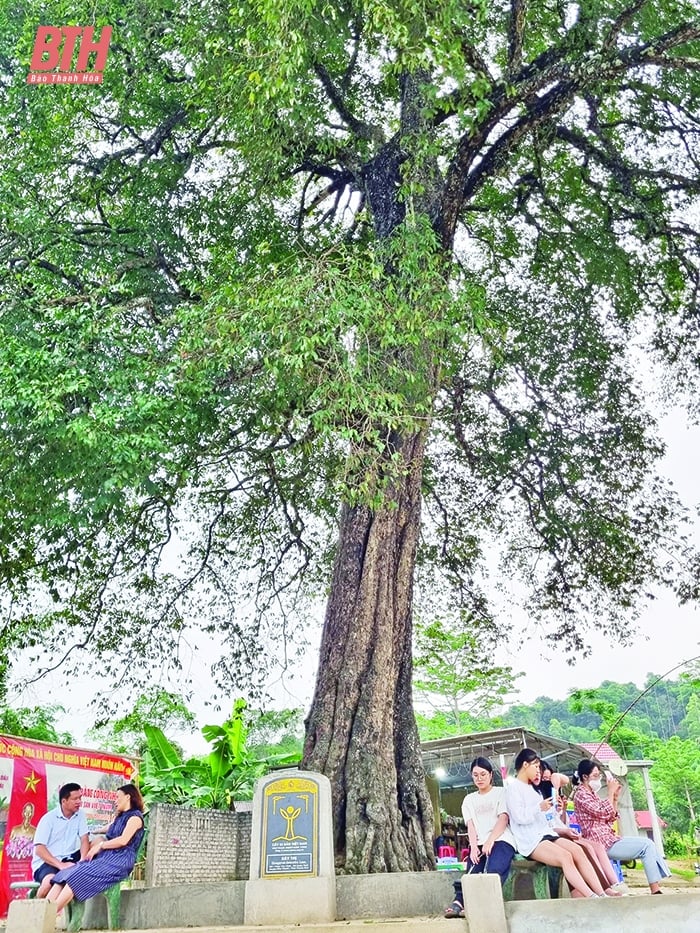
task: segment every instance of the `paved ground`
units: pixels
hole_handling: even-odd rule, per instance
[[[687,880],[676,875],[670,877],[662,882],[662,887],[666,890],[676,893],[689,892],[700,892],[700,875],[691,880]],[[643,869],[639,868],[634,870],[624,869],[625,881],[630,889],[630,894],[636,894],[649,893],[645,875]]]

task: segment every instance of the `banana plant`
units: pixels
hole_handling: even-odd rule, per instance
[[[298,759],[297,754],[285,754],[262,758],[251,757],[246,746],[247,730],[245,722],[246,702],[239,698],[234,704],[231,717],[221,725],[207,725],[202,728],[203,737],[212,745],[212,751],[204,757],[195,757],[184,760],[179,750],[172,744],[158,727],[148,725],[144,726],[147,743],[142,772],[142,790],[148,802],[165,802],[214,809],[235,809],[235,800],[252,799],[256,780],[269,771],[272,765],[294,765]]]

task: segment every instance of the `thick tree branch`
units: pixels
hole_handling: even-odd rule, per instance
[[[369,124],[356,118],[348,106],[341,92],[335,85],[326,67],[320,63],[314,64],[314,70],[322,85],[330,102],[349,129],[360,139],[382,145],[385,141],[384,133],[380,127]]]
[[[526,11],[526,0],[511,0],[511,7],[508,25],[508,58],[507,71],[508,75],[512,75],[520,69],[522,64],[523,45]]]
[[[613,149],[609,140],[605,140],[605,150],[598,147],[580,131],[559,124],[555,131],[555,136],[594,160],[617,178],[626,193],[632,193],[630,185],[633,179],[640,178],[668,183],[663,190],[679,190],[700,192],[700,178],[688,176],[662,168],[650,169],[630,163],[621,154]]]
[[[603,50],[608,50],[615,46],[622,32],[640,10],[645,6],[649,5],[650,0],[634,0],[634,2],[620,12],[609,29],[604,39],[602,46]]]

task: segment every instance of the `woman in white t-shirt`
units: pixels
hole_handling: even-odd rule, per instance
[[[502,885],[506,880],[515,851],[515,841],[508,827],[508,816],[505,805],[504,788],[493,784],[493,766],[487,758],[477,756],[471,764],[470,771],[477,791],[466,796],[462,803],[462,814],[468,832],[470,852],[468,873],[494,873],[499,875]],[[456,898],[444,914],[449,917],[463,916],[463,899],[461,881],[454,883]]]
[[[515,759],[516,779],[508,784],[506,791],[506,805],[510,820],[510,826],[519,852],[532,860],[560,868],[573,891],[583,897],[604,897],[603,888],[592,866],[581,847],[571,840],[558,835],[553,824],[549,825],[546,814],[552,809],[552,797],[542,798],[533,785],[540,772],[539,756],[532,749],[524,748]]]

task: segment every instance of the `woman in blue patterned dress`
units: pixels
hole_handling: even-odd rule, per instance
[[[116,818],[107,828],[105,834],[106,838],[92,843],[85,859],[53,876],[48,900],[54,902],[58,912],[74,898],[82,901],[104,891],[130,874],[133,868],[144,831],[143,802],[140,792],[133,784],[127,784],[116,790]]]

